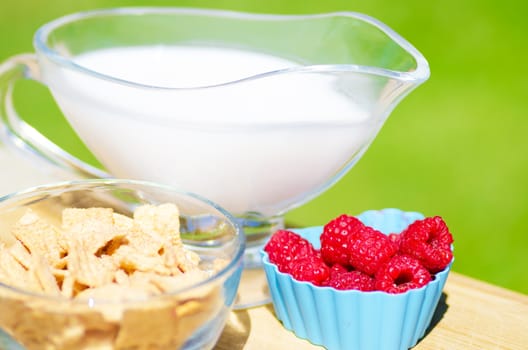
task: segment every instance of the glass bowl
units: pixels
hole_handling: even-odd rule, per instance
[[[96,207],[113,208],[114,212],[130,216],[137,207],[147,204],[158,205],[173,202],[179,209],[180,230],[183,246],[200,256],[200,269],[205,270],[205,279],[181,284],[156,295],[140,296],[130,293],[123,299],[112,296],[79,299],[28,291],[0,283],[0,348],[5,350],[22,349],[186,349],[209,349],[213,347],[222,331],[236,295],[242,269],[242,259],[245,246],[245,237],[231,215],[215,204],[194,194],[180,191],[174,188],[147,182],[124,180],[83,180],[35,187],[0,198],[0,236],[5,248],[13,245],[10,229],[29,209],[50,223],[60,223],[62,209],[67,208],[87,208]],[[205,237],[215,236],[215,240],[204,240]],[[221,267],[215,264],[221,260]],[[3,271],[0,265],[0,278]]]
[[[338,290],[331,287],[320,287],[308,282],[297,281],[289,274],[280,272],[276,265],[270,262],[268,254],[262,249],[264,267],[272,297],[275,314],[287,329],[292,331],[299,337],[330,350],[359,349],[366,350],[408,349],[414,346],[426,333],[442,295],[442,291],[450,271],[452,262],[443,270],[435,274],[433,279],[422,288],[409,290],[400,294],[391,294],[379,291],[366,292],[355,290]],[[389,207],[388,209],[367,211],[357,216],[360,221],[386,234],[401,231],[414,221],[423,219],[423,215],[416,212],[406,212]],[[323,225],[293,230],[313,244],[315,248],[320,249],[320,236],[323,231]]]

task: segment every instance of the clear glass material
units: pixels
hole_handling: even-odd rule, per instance
[[[246,267],[260,267],[258,248],[270,233],[283,226],[282,216],[288,211],[314,198],[340,179],[361,157],[375,137],[390,113],[400,100],[429,77],[429,67],[425,59],[414,47],[385,25],[368,16],[350,12],[297,16],[267,15],[208,10],[168,8],[133,8],[94,11],[66,16],[43,26],[35,35],[36,56],[17,56],[4,64],[4,86],[23,76],[39,80],[48,86],[64,114],[81,138],[104,166],[104,170],[91,167],[61,150],[26,125],[11,108],[0,109],[11,138],[30,151],[80,176],[136,178],[175,185],[200,194],[220,204],[239,219],[248,238]],[[85,55],[107,49],[156,47],[156,55],[163,55],[167,48],[205,49],[212,48],[281,59],[282,64],[269,68],[264,65],[256,71],[207,83],[182,84],[177,77],[163,83],[149,81],[149,72],[158,69],[156,59],[135,69],[144,72],[144,79],[134,79],[108,73],[109,67],[130,64],[132,56],[94,69],[77,61]],[[212,75],[241,68],[224,66],[214,59],[200,65],[202,57],[196,54],[193,69]],[[168,78],[175,67],[163,66]],[[9,100],[8,88],[3,99]]]
[[[202,264],[211,264],[215,258],[227,259],[227,265],[205,281],[145,300],[110,301],[94,298],[79,300],[35,294],[0,283],[0,348],[7,350],[31,349],[77,349],[81,350],[125,348],[172,349],[211,349],[221,334],[235,298],[242,270],[245,237],[231,215],[215,204],[194,194],[181,192],[173,188],[140,181],[116,180],[87,180],[40,186],[0,198],[0,242],[10,244],[7,234],[13,225],[29,208],[49,222],[58,223],[61,219],[62,209],[73,207],[77,208],[106,207],[125,215],[130,215],[137,206],[144,204],[175,203],[180,211],[181,232],[186,247],[200,255]],[[213,232],[218,239],[211,241],[196,238]],[[145,344],[146,339],[153,339],[152,334],[160,334],[155,344]],[[161,312],[165,306],[169,312]],[[139,317],[140,323],[134,320]],[[159,318],[154,322],[151,318]]]

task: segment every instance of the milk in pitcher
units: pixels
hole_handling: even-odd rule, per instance
[[[149,180],[178,186],[211,199],[235,214],[258,212],[264,215],[276,215],[284,212],[323,186],[329,187],[328,179],[343,171],[344,165],[359,158],[381,125],[375,118],[369,118],[368,106],[362,105],[348,91],[343,90],[342,77],[304,68],[293,60],[267,54],[236,49],[186,46],[141,46],[98,50],[74,57],[74,63],[96,74],[82,74],[75,70],[62,68],[48,84],[64,114],[86,144],[111,174],[117,177]]]

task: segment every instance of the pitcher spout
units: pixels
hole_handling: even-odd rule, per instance
[[[325,42],[320,51],[331,52],[334,64],[327,68],[339,77],[339,89],[352,101],[368,113],[373,120],[384,120],[404,97],[430,78],[429,64],[423,55],[409,42],[385,24],[376,19],[364,14],[351,12],[337,12],[320,15],[321,20],[332,21],[332,30],[320,38],[320,42]]]

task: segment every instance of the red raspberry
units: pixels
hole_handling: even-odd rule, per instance
[[[369,291],[373,291],[375,286],[374,279],[371,277],[359,271],[350,271],[340,272],[332,271],[330,278],[323,284],[326,286],[332,287],[339,290],[352,290]]]
[[[409,225],[401,234],[400,252],[411,256],[419,260],[423,266],[427,268],[431,273],[435,273],[444,269],[451,261],[453,257],[451,246],[453,238],[442,218],[437,216],[415,221]]]
[[[352,235],[349,238],[348,252],[350,257],[349,262],[352,267],[371,276],[375,274],[377,270],[393,256],[396,254],[397,250],[396,246],[392,243],[386,235],[370,227],[364,226],[362,229],[358,230]]]
[[[270,262],[276,264],[281,272],[289,273],[291,270],[292,264],[297,258],[301,258],[307,256],[315,255],[316,252],[311,243],[294,232],[286,230],[279,230],[274,233],[263,249],[268,253]]]
[[[412,257],[404,255],[397,255],[379,269],[375,276],[375,289],[395,294],[405,292],[408,290],[423,287],[431,280],[431,276],[428,270],[420,264],[418,260]]]
[[[334,264],[330,269],[330,278],[331,278],[335,275],[337,275],[348,272],[348,269],[342,265],[338,264]]]
[[[339,264],[345,266],[349,265],[349,244],[348,236],[360,228],[364,227],[363,223],[355,217],[344,214],[334,219],[324,226],[323,232],[320,238],[321,244],[321,253],[325,262],[330,265]]]
[[[291,266],[291,273],[293,277],[297,280],[310,282],[316,285],[320,285],[327,280],[330,275],[330,269],[324,262],[320,256],[316,255],[310,255],[303,257],[299,258],[294,261]]]
[[[398,233],[391,233],[386,237],[388,237],[390,241],[394,244],[397,250],[399,250],[400,246],[401,239],[401,235]]]

